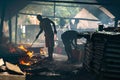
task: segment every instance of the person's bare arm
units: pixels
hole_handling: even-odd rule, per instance
[[[51,22],[52,24],[54,29],[54,33],[57,34],[57,32],[55,24],[52,20]]]
[[[72,42],[73,47],[76,49],[77,47],[77,38],[74,38]]]

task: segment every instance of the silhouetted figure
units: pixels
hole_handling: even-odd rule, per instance
[[[63,42],[65,49],[66,52],[68,57],[68,61],[73,62],[74,62],[74,60],[72,50],[72,45],[75,49],[77,46],[77,40],[79,33],[78,32],[73,30],[71,30],[64,32],[61,36],[61,38]]]
[[[63,28],[64,27],[66,23],[64,19],[62,18],[60,18],[60,28]]]
[[[74,24],[71,20],[70,22],[70,26],[71,30],[75,30],[76,31],[77,30],[77,26],[79,22],[79,19],[75,19],[75,20]]]
[[[88,34],[84,33],[77,33],[79,32],[72,30],[71,30],[64,32],[61,36],[61,38],[63,42],[65,49],[66,52],[68,57],[68,61],[71,62],[76,62],[76,60],[74,58],[72,51],[72,47],[74,47],[74,49],[77,49],[77,39],[79,39],[83,37],[87,39],[87,41],[90,41],[90,34],[86,33]]]
[[[40,22],[40,30],[36,37],[36,40],[38,38],[40,34],[44,31],[45,35],[45,39],[46,47],[48,47],[48,58],[49,60],[53,60],[53,56],[54,42],[54,34],[57,34],[56,27],[55,28],[55,23],[51,20],[47,18],[42,18],[42,16],[41,15],[37,15],[37,18]],[[52,29],[52,27],[53,27],[53,28]]]
[[[74,30],[74,25],[70,19],[69,24],[70,30]]]
[[[99,25],[98,30],[99,31],[103,31],[104,27],[104,25]]]

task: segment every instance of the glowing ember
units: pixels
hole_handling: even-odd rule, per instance
[[[11,48],[10,46],[9,51],[12,53],[16,52],[16,49],[12,47]]]
[[[26,65],[30,66],[28,65],[31,65],[30,62],[25,62],[22,60],[21,59],[20,64]]]
[[[23,58],[22,58],[19,60],[20,64],[30,66],[31,65],[31,61],[30,63],[29,58],[25,57]]]
[[[31,58],[33,55],[33,50],[32,52],[28,51],[27,50],[27,55]]]
[[[46,51],[42,48],[40,48],[40,55],[45,55],[43,56],[47,55]]]

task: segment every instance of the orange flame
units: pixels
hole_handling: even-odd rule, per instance
[[[27,56],[22,58],[18,61],[20,61],[20,64],[27,65],[31,65],[30,58],[32,58],[34,52],[32,51],[27,50],[23,45],[20,45],[18,48],[26,52]]]
[[[29,57],[31,58],[32,57],[34,52],[32,50],[32,52],[27,50],[23,45],[20,45],[18,48],[26,52]]]
[[[31,61],[30,63],[29,58],[25,57],[23,58],[22,58],[19,60],[20,64],[30,66],[31,65]]]
[[[40,55],[47,55],[46,51],[42,48],[40,48]]]
[[[29,62],[25,62],[23,59],[22,61],[21,59],[20,64],[27,65],[28,66],[32,64]]]

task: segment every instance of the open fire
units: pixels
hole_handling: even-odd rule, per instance
[[[32,51],[27,50],[23,45],[19,45],[21,46],[18,46],[18,48],[26,52],[27,55],[31,58],[32,57],[34,52]]]
[[[33,57],[33,53],[35,52],[31,51],[30,51],[27,49],[22,45],[21,45],[19,46],[18,47],[18,48],[24,51],[25,51],[26,55],[26,56],[19,59],[20,64],[30,66],[32,63],[30,59]]]
[[[33,64],[38,62],[42,60],[41,59],[45,58],[43,57],[46,56],[46,49],[45,51],[43,47],[41,48],[32,48],[27,44],[23,45],[25,44],[20,44],[16,45],[13,43],[9,43],[8,40],[3,40],[3,42],[4,43],[0,44],[0,53],[1,59],[2,57],[5,62],[7,62],[5,61],[15,64],[19,64],[23,65],[30,66]],[[34,51],[35,49],[35,53],[34,55]]]
[[[18,46],[18,48],[26,53],[26,56],[23,57],[19,59],[19,62],[20,64],[29,66],[37,62],[40,62],[38,61],[42,58],[40,57],[47,56],[47,53],[45,49],[44,48],[40,48],[40,50],[38,54],[34,54],[34,51],[31,51],[26,48],[22,45]]]

